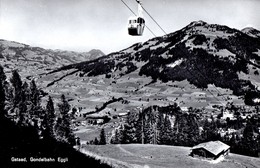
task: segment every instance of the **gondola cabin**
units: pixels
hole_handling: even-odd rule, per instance
[[[141,17],[131,17],[130,19],[129,17],[128,24],[128,34],[134,36],[141,36],[143,33],[145,25],[145,20]]]

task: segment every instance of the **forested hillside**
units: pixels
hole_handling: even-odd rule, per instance
[[[70,107],[64,95],[61,96],[61,101],[58,105],[59,111],[55,111],[53,102],[51,96],[45,108],[41,104],[41,98],[46,95],[42,91],[38,89],[34,81],[31,81],[30,85],[22,81],[17,71],[13,71],[10,82],[6,80],[6,77],[2,66],[0,66],[0,132],[1,136],[0,141],[0,157],[1,167],[49,167],[82,167],[82,165],[90,165],[94,167],[111,167],[93,158],[84,155],[73,148],[76,143],[76,140],[72,131],[71,130],[71,121]],[[46,161],[33,161],[33,159],[42,159]],[[49,162],[48,159],[54,159],[54,162]]]
[[[129,113],[127,117],[126,122],[115,129],[110,143],[117,144],[142,143],[143,144],[157,144],[181,146],[189,146],[191,147],[200,143],[210,141],[219,140],[224,142],[231,146],[231,152],[246,155],[259,157],[260,147],[260,135],[258,129],[260,125],[259,109],[257,109],[256,113],[250,117],[242,118],[243,109],[233,106],[227,107],[235,114],[235,118],[231,120],[230,118],[223,119],[221,115],[216,118],[212,116],[208,118],[203,117],[203,110],[189,108],[188,112],[183,112],[176,104],[164,107],[153,106],[146,108],[139,113]],[[232,130],[234,131],[227,131]]]

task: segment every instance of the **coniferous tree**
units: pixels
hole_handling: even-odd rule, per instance
[[[67,142],[65,138],[64,139],[65,135],[63,129],[63,124],[62,126],[63,122],[61,117],[60,115],[57,119],[57,120],[54,127],[55,134],[55,138],[59,141],[62,141]]]
[[[165,130],[164,129],[164,117],[162,112],[159,112],[158,118],[157,121],[157,137],[156,141],[157,139],[157,144],[163,144],[162,140],[163,140],[162,138]]]
[[[135,143],[137,141],[136,138],[135,133],[136,131],[134,127],[136,124],[136,117],[135,113],[128,113],[126,123],[124,125],[122,133],[122,138],[121,143],[127,144],[128,143]]]
[[[160,134],[161,138],[161,144],[167,144],[167,145],[171,144],[171,140],[172,142],[171,138],[172,132],[171,123],[169,117],[169,115],[166,115],[164,118],[163,125],[161,129],[162,129],[161,136]]]
[[[211,117],[211,122],[206,119],[203,126],[203,132],[202,130],[201,140],[204,141],[211,141],[218,140],[219,136],[218,138],[217,128],[217,124],[213,117]]]
[[[70,108],[70,106],[64,95],[62,95],[61,98],[61,103],[58,104],[59,109],[60,113],[60,116],[58,118],[56,128],[57,129],[56,132],[58,135],[59,139],[68,143],[72,145],[76,144],[75,143],[75,138],[71,128],[71,115],[69,114]]]
[[[94,140],[94,145],[99,145],[99,141],[96,136]]]
[[[144,123],[144,143],[152,144],[153,136],[153,132],[152,125],[150,121],[151,120],[146,119]]]
[[[120,136],[119,138],[120,134],[119,136],[119,130],[117,129],[115,129],[114,136],[111,143],[114,144],[118,144],[122,141],[120,141]]]
[[[153,106],[153,108],[151,108],[151,110],[149,114],[150,121],[151,127],[151,133],[152,139],[150,143],[155,144],[157,144],[157,121],[156,123],[158,116],[158,108],[157,106]]]
[[[197,121],[195,114],[190,114],[184,113],[186,114],[179,114],[176,116],[175,127],[176,132],[175,133],[175,141],[176,145],[192,146],[198,143],[200,139],[198,122]]]
[[[40,105],[40,93],[39,89],[38,89],[36,84],[34,80],[32,80],[30,84],[30,99],[34,106],[36,106],[36,107]]]
[[[2,84],[4,84],[6,79],[6,75],[5,75],[3,67],[0,65],[0,80]]]
[[[155,139],[156,120],[155,111],[154,107],[150,107],[148,108],[143,110],[142,126],[143,136],[142,134],[144,143],[154,144],[156,140]]]
[[[248,155],[253,156],[257,156],[258,154],[258,150],[259,150],[258,146],[259,144],[257,142],[257,137],[255,140],[254,133],[255,132],[254,125],[253,126],[252,121],[248,120],[250,121],[248,121],[243,133],[243,139],[242,143],[244,152]]]
[[[20,76],[17,70],[14,70],[12,73],[12,75],[10,79],[11,85],[12,83],[13,91],[12,107],[11,112],[17,113],[16,114],[17,118],[19,114],[18,106],[21,101],[22,97],[21,98],[22,85],[22,81]]]
[[[44,117],[43,124],[45,128],[44,131],[45,137],[48,138],[52,137],[53,138],[55,137],[54,133],[55,117],[56,117],[55,114],[54,106],[52,98],[51,99],[50,95],[46,106],[46,111]]]
[[[30,91],[29,95],[30,105],[29,111],[30,115],[34,118],[37,118],[39,120],[38,122],[40,122],[40,120],[42,120],[44,115],[43,110],[40,104],[40,92],[34,80],[33,79],[30,83]]]
[[[186,132],[188,136],[187,135],[188,139],[188,140],[186,144],[188,146],[192,146],[199,143],[200,139],[200,134],[198,122],[197,118],[195,114],[191,114],[187,116],[187,122],[188,126]],[[216,129],[216,125],[214,121],[214,126]]]
[[[5,91],[4,86],[6,78],[4,71],[2,66],[0,64],[0,117],[4,117],[6,115],[5,112]]]
[[[105,145],[106,143],[106,136],[104,128],[102,128],[100,134],[100,139],[99,144],[101,145]]]
[[[28,85],[25,81],[22,86],[21,93],[20,91],[21,97],[21,99],[18,105],[18,112],[19,110],[18,117],[18,122],[19,124],[25,126],[23,125],[28,125],[29,123],[29,116],[27,112],[27,99],[28,89]]]
[[[119,140],[116,142],[121,143],[124,141],[123,138],[124,134],[123,136],[124,132],[124,126],[122,123],[117,130],[117,137],[115,137]]]
[[[138,143],[142,143],[143,145],[144,141],[144,116],[143,112],[140,112],[138,115],[138,119],[136,123],[136,127],[135,125],[136,129],[135,132],[136,140]]]
[[[13,99],[14,95],[13,93],[13,89],[9,82],[5,81],[4,85],[3,85],[5,92],[5,101],[6,99],[5,108],[6,114],[9,114],[13,112]]]

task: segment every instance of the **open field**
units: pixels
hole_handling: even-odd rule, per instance
[[[63,71],[53,74],[49,74],[38,79],[38,81],[41,85],[42,88],[55,98],[59,98],[61,94],[65,94],[66,98],[71,99],[71,104],[76,107],[83,107],[82,113],[89,112],[95,110],[95,107],[99,107],[106,102],[112,99],[112,97],[119,98],[121,97],[130,102],[127,104],[112,103],[108,108],[112,109],[116,109],[116,113],[110,110],[111,114],[116,114],[120,112],[124,112],[135,109],[137,107],[145,107],[155,105],[165,106],[177,102],[182,107],[188,107],[212,109],[212,105],[217,104],[225,104],[228,102],[222,101],[224,95],[231,102],[236,102],[236,104],[243,104],[243,101],[237,97],[232,95],[232,91],[228,89],[224,89],[218,88],[218,92],[216,92],[216,87],[209,85],[207,89],[203,90],[192,85],[186,80],[178,82],[170,82],[164,83],[160,81],[151,84],[152,79],[144,76],[139,76],[137,72],[133,72],[131,73],[116,79],[110,78],[105,78],[105,75],[102,75],[94,77],[79,77],[78,73],[65,77],[60,81],[55,82],[52,86],[46,87],[49,83],[75,70],[70,70],[68,71]],[[219,96],[219,91],[223,95]]]
[[[82,153],[91,153],[111,162],[122,162],[129,167],[160,168],[174,168],[172,167],[181,168],[185,168],[189,167],[194,168],[252,168],[260,168],[260,159],[256,158],[238,155],[230,153],[222,162],[218,163],[211,163],[208,161],[202,160],[195,158],[189,157],[190,149],[189,147],[168,146],[164,145],[156,145],[144,144],[146,145],[138,144],[129,144],[125,145],[87,145],[82,147]]]
[[[65,95],[72,107],[79,109],[81,114],[92,112],[101,107],[107,102],[115,98],[121,98],[128,103],[123,103],[123,101],[117,101],[107,105],[106,107],[95,114],[97,116],[108,116],[111,120],[104,127],[107,133],[111,135],[111,130],[119,125],[123,120],[121,117],[113,118],[121,113],[132,112],[138,112],[142,109],[155,105],[160,106],[167,106],[176,102],[179,106],[184,108],[191,107],[195,108],[206,109],[203,115],[212,115],[210,114],[218,115],[220,110],[212,106],[217,105],[222,105],[228,102],[222,101],[223,97],[228,98],[230,102],[236,102],[236,104],[240,104],[244,101],[238,97],[233,95],[231,90],[218,88],[218,92],[214,85],[208,85],[208,89],[201,89],[189,83],[187,80],[164,83],[160,81],[152,82],[152,78],[144,76],[139,76],[137,71],[115,79],[113,78],[107,78],[103,75],[92,77],[84,76],[80,77],[78,72],[74,74],[67,76],[66,75],[76,70],[72,69],[70,70],[57,72],[52,74],[43,75],[38,79],[38,83],[40,83],[40,87],[50,94],[54,99],[56,105],[59,101],[61,94]],[[78,137],[83,141],[90,141],[99,136],[101,127],[93,127],[88,123],[78,128],[80,132],[75,132]],[[52,86],[47,87],[48,84],[62,77],[65,76],[62,81],[56,81]],[[82,118],[83,123],[86,119]],[[223,96],[218,95],[220,92]]]

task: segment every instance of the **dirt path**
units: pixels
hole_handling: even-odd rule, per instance
[[[125,153],[126,153],[132,156],[137,156],[137,155],[130,152],[121,147],[121,145],[119,144],[116,146],[122,151]]]

